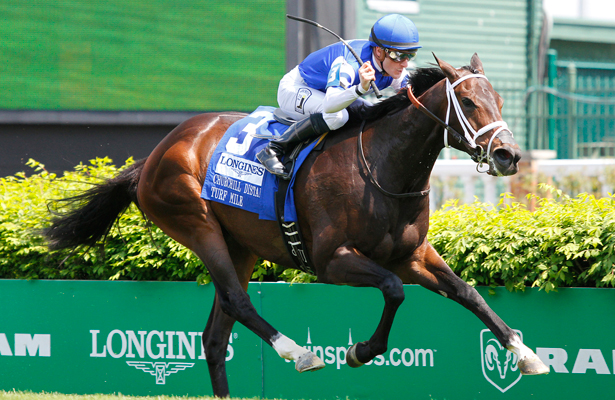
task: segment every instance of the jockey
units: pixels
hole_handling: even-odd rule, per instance
[[[348,42],[364,62],[362,66],[342,42],[335,43],[311,54],[281,79],[278,90],[278,101],[280,108],[297,121],[284,134],[270,142],[267,147],[257,154],[257,158],[270,173],[289,180],[288,174],[280,160],[286,150],[293,145],[332,130],[340,129],[349,119],[348,110],[361,108],[367,102],[360,97],[371,92],[370,81],[374,81],[379,90],[390,87],[396,90],[407,85],[408,73],[406,69],[409,60],[413,59],[420,46],[417,28],[411,20],[399,14],[392,14],[380,18],[373,26],[368,40],[353,40]]]

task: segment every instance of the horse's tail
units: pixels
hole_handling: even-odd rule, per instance
[[[80,245],[93,245],[108,233],[116,219],[134,202],[138,207],[137,194],[137,187],[146,159],[141,159],[123,171],[119,175],[76,196],[56,201],[78,206],[65,214],[60,214],[51,221],[52,225],[43,231],[51,250],[76,247]]]

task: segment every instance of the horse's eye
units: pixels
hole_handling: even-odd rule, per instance
[[[462,102],[465,107],[470,108],[476,108],[476,106],[473,101],[468,98],[462,98]]]

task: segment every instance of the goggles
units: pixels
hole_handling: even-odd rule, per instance
[[[385,53],[388,55],[391,60],[395,62],[400,63],[404,61],[409,61],[415,58],[417,51],[416,49],[405,52],[397,51],[386,48],[384,48]]]

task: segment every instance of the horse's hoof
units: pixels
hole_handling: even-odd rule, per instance
[[[298,372],[315,371],[324,368],[325,366],[324,362],[312,352],[308,352],[298,357],[295,368]]]
[[[364,363],[360,362],[357,357],[356,354],[356,348],[358,343],[353,344],[348,350],[346,354],[346,362],[348,366],[353,368],[357,368],[364,365]]]
[[[522,375],[532,375],[549,374],[550,370],[540,359],[537,355],[534,355],[526,357],[527,358],[518,361],[518,367]]]

